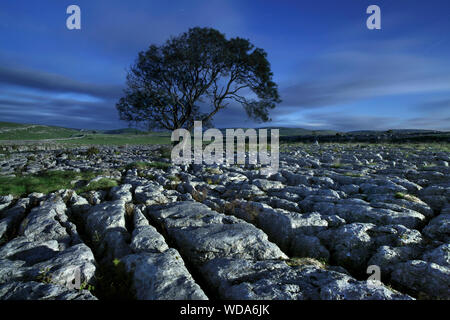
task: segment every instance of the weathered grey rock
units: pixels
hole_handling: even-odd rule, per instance
[[[68,202],[70,206],[71,213],[77,215],[75,216],[79,216],[89,211],[91,207],[87,199],[74,193],[71,197]]]
[[[237,292],[234,297],[328,298],[333,299],[366,297],[361,285],[354,283],[346,268],[354,275],[365,277],[367,266],[373,264],[381,266],[382,280],[417,297],[429,297],[433,287],[438,288],[439,279],[447,277],[450,220],[448,152],[439,152],[429,149],[404,152],[410,147],[394,148],[387,145],[358,145],[322,144],[317,145],[287,146],[280,154],[280,169],[278,173],[263,174],[254,166],[236,166],[229,162],[221,166],[172,166],[166,171],[155,168],[127,170],[121,185],[108,191],[92,191],[79,196],[72,190],[61,190],[51,195],[29,194],[29,204],[18,209],[17,214],[11,214],[22,199],[0,198],[0,283],[33,281],[40,272],[49,269],[56,272],[54,279],[60,282],[74,270],[68,265],[95,266],[83,251],[78,230],[91,246],[100,262],[106,267],[113,259],[131,257],[141,263],[139,285],[143,291],[159,297],[172,296],[175,291],[152,287],[145,280],[146,273],[163,278],[166,273],[150,272],[170,251],[164,238],[149,222],[142,212],[146,214],[171,244],[178,248],[184,259],[213,294],[218,293],[214,284],[217,268],[206,274],[201,269],[216,260],[231,259],[241,274],[250,275],[229,284]],[[78,172],[95,169],[109,171],[108,176],[120,180],[123,166],[136,161],[161,161],[159,153],[153,154],[160,146],[100,146],[101,155],[86,156],[87,147],[71,148],[70,156],[63,146],[52,146],[49,151],[37,153],[28,146],[22,146],[15,150],[10,147],[11,157],[0,160],[0,174],[7,175],[19,170],[31,172],[48,168]],[[277,269],[285,262],[277,260],[280,249],[291,256],[327,259],[334,265],[326,270],[319,262],[306,267],[306,262],[293,271]],[[172,210],[169,203],[179,201],[189,202],[194,199],[208,206],[209,210],[189,206],[167,217],[159,216],[161,212]],[[310,268],[343,274],[351,279],[319,275]],[[398,268],[408,271],[400,281],[390,280]],[[226,288],[229,274],[225,273],[219,283]],[[111,199],[117,199],[129,203],[113,206]],[[436,278],[427,284],[419,282],[423,272],[425,279]],[[421,261],[416,268],[404,266],[412,261]],[[379,298],[393,298],[390,294],[374,294]],[[43,146],[34,146],[40,150],[48,150]],[[167,178],[176,175],[180,181]],[[85,279],[93,268],[87,268]],[[262,266],[255,274],[256,264]],[[198,212],[194,214],[183,212],[190,210]],[[167,288],[178,286],[175,282]],[[134,204],[134,216],[130,211]],[[136,197],[131,191],[136,188]]]
[[[0,213],[0,242],[6,241],[8,237],[12,236],[12,233],[17,230],[20,223],[25,216],[30,203],[30,198],[22,198],[17,201],[12,207],[1,212]]]
[[[278,181],[274,181],[262,179],[254,179],[252,182],[255,186],[264,191],[276,190],[281,189],[284,187],[282,183]]]
[[[26,218],[22,222],[18,234],[26,237],[30,240],[40,241],[53,240],[57,240],[59,243],[62,249],[68,247],[73,242],[79,242],[79,236],[76,231],[76,229],[68,220],[66,213],[66,206],[59,195],[53,195],[43,202],[40,206],[33,208]]]
[[[210,210],[207,206],[193,202],[180,202],[172,204],[161,210],[152,212],[151,209],[148,214],[163,225],[169,236],[175,241],[178,248],[182,254],[191,262],[197,265],[201,265],[207,261],[219,257],[230,257],[261,260],[266,259],[271,259],[286,258],[286,255],[275,245],[267,240],[267,235],[252,225],[234,217],[224,215]]]
[[[50,240],[38,241],[22,236],[15,238],[0,248],[0,259],[20,260],[23,261],[29,265],[44,261],[53,257],[58,254],[59,250],[59,246],[58,241],[54,240]]]
[[[413,260],[398,265],[396,269],[392,273],[391,277],[393,282],[411,291],[420,296],[424,296],[429,298],[450,299],[450,268],[439,265],[431,262],[427,262],[420,260]]]
[[[446,214],[442,214],[432,219],[429,223],[423,230],[423,234],[433,239],[439,240],[445,242],[450,242],[450,213]]]
[[[127,271],[132,273],[133,285],[136,292],[136,298],[142,300],[206,300],[207,297],[201,288],[195,282],[187,270],[181,257],[175,249],[169,249],[163,253],[146,253],[134,254],[124,257],[122,261]]]
[[[99,190],[95,191],[89,191],[87,195],[87,199],[89,203],[89,204],[94,205],[100,204],[105,198],[106,196],[106,191],[102,190]]]
[[[1,248],[0,257],[0,283],[4,283],[14,281],[30,281],[39,280],[44,278],[51,283],[66,286],[73,282],[78,275],[81,283],[92,283],[96,268],[94,257],[90,249],[85,244],[78,244],[62,251],[58,251],[59,247],[58,242],[54,240],[43,242],[30,241],[24,237],[20,237],[13,240]]]
[[[368,259],[374,254],[378,247],[385,245],[393,246],[420,245],[423,240],[420,234],[417,230],[411,230],[401,225],[377,226],[373,224],[361,223],[352,223],[340,227],[336,229],[332,229],[321,232],[317,236],[326,246],[329,250],[333,259],[341,266],[350,270],[357,270],[361,271],[365,270]]]
[[[326,247],[321,244],[320,239],[314,236],[310,236],[303,234],[297,234],[292,237],[289,251],[292,256],[299,257],[310,257],[312,258],[328,260],[330,256],[330,254]]]
[[[164,204],[168,202],[167,198],[162,194],[163,188],[161,185],[154,183],[148,183],[144,186],[137,186],[135,190],[135,200],[140,203],[148,205],[159,204]]]
[[[113,259],[122,257],[131,253],[131,251],[127,243],[129,241],[130,237],[125,225],[125,202],[121,200],[117,200],[103,203],[92,207],[88,213],[84,214],[80,217],[84,222],[86,231],[91,239],[96,248],[96,253],[102,258],[102,262],[107,263],[111,263]]]
[[[163,252],[169,249],[162,235],[152,226],[150,226],[147,220],[142,213],[137,207],[134,212],[134,229],[132,235],[132,240],[130,246],[131,250],[135,253],[148,252]]]
[[[430,218],[434,216],[433,210],[425,203],[418,198],[410,195],[405,195],[405,199],[399,199],[394,196],[396,195],[386,194],[373,194],[367,196],[367,201],[370,201],[372,206],[376,208],[381,208],[390,209],[396,211],[404,211],[404,208],[419,212],[425,216],[425,217]]]
[[[419,197],[431,207],[434,211],[439,211],[446,206],[449,202],[450,186],[445,187],[445,186],[436,185],[432,185],[423,189],[419,191]]]
[[[340,187],[340,191],[341,190],[347,194],[349,195],[358,194],[360,190],[360,187],[358,185],[352,184],[348,184]]]
[[[296,212],[301,213],[302,211],[298,203],[292,202],[285,199],[280,199],[275,197],[271,197],[268,203],[271,207],[276,208],[277,208],[292,212]]]
[[[287,170],[280,170],[280,172],[286,180],[287,184],[292,186],[305,185],[309,185],[309,181],[310,177],[308,176],[293,173]]]
[[[117,229],[125,229],[125,202],[121,200],[114,201],[109,201],[92,207],[87,214],[81,216],[86,220],[86,228],[88,232],[92,235],[97,233],[101,236],[104,235],[107,231]]]
[[[379,266],[382,274],[382,281],[390,279],[391,272],[396,269],[398,264],[411,260],[419,256],[421,252],[420,248],[416,247],[406,246],[399,247],[381,246],[376,252],[370,259],[366,265],[374,265]]]
[[[58,285],[41,283],[33,281],[27,282],[11,282],[0,285],[0,300],[96,300],[98,299],[86,290],[70,290],[64,287]]]
[[[442,245],[431,251],[426,252],[423,256],[423,260],[430,262],[432,262],[445,267],[450,268],[450,244],[448,243]]]
[[[6,283],[6,282],[14,280],[22,279],[26,277],[26,273],[28,270],[25,266],[26,262],[18,260],[12,260],[0,258],[0,284]]]
[[[358,281],[345,274],[326,270],[313,265],[306,265],[298,267],[290,267],[285,262],[272,260],[268,261],[261,261],[226,259],[213,259],[202,267],[202,271],[210,281],[213,286],[218,288],[221,299],[256,300],[262,299],[269,300],[303,300],[318,299],[330,300],[391,299],[410,299],[410,297],[391,290],[380,284],[369,284],[364,281]]]
[[[37,277],[44,272],[51,279],[51,283],[63,286],[68,286],[68,284],[74,282],[77,275],[80,275],[80,283],[93,283],[96,269],[96,263],[92,252],[89,247],[82,243],[73,246],[65,250],[60,252],[49,260],[35,264],[29,272],[29,277]]]
[[[373,241],[368,233],[369,230],[374,229],[376,225],[363,223],[354,223],[345,225],[335,230],[329,230],[319,233],[318,236],[331,250],[331,254],[338,264],[344,267],[344,268],[353,270],[362,268],[369,257],[370,254],[373,249]]]
[[[6,208],[12,203],[13,199],[14,199],[12,195],[6,195],[4,196],[0,196],[0,210],[2,210]]]
[[[417,228],[424,224],[426,219],[424,215],[418,212],[406,208],[396,207],[397,211],[384,208],[377,208],[361,203],[347,201],[347,203],[338,203],[336,204],[328,202],[324,202],[314,203],[312,210],[325,215],[336,214],[350,223],[354,222],[371,223],[384,225],[397,224],[401,224],[409,228]]]
[[[130,184],[123,184],[112,188],[111,189],[109,193],[111,200],[122,200],[126,202],[128,202],[132,201],[132,192],[131,194],[132,185]]]

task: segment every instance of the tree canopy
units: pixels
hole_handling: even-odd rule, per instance
[[[276,84],[272,80],[273,75],[265,50],[253,46],[248,40],[237,37],[227,40],[224,35],[215,29],[195,27],[180,35],[169,39],[162,46],[152,45],[146,51],[140,52],[135,62],[129,69],[124,95],[116,105],[121,119],[130,123],[145,124],[150,129],[163,129],[172,130],[180,128],[192,129],[194,121],[202,120],[204,126],[210,123],[215,114],[233,102],[241,104],[249,117],[257,121],[264,122],[270,121],[269,111],[281,102]],[[208,109],[206,113],[201,110]]]

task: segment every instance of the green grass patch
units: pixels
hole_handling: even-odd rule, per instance
[[[426,164],[422,166],[421,165],[421,169],[424,169],[433,168],[437,166],[436,164],[430,163],[431,164]]]
[[[306,266],[314,266],[318,267],[322,269],[326,269],[327,263],[328,262],[324,259],[318,259],[307,257],[294,257],[286,261],[286,265],[287,264],[292,267],[301,267],[299,268]]]
[[[413,202],[418,202],[422,201],[418,198],[412,195],[407,194],[400,192],[398,192],[394,195],[396,199],[402,199],[407,200]]]
[[[92,146],[88,148],[85,153],[86,156],[90,157],[94,155],[96,155],[100,153],[100,151],[97,147],[93,146]]]
[[[171,181],[177,183],[181,182],[180,178],[176,176],[168,176],[167,178]]]
[[[167,146],[163,147],[162,146],[159,150],[161,158],[170,159],[171,159],[171,154],[172,148]]]
[[[22,196],[34,192],[47,193],[63,189],[73,188],[71,181],[76,179],[87,180],[92,179],[98,175],[98,172],[82,172],[80,173],[72,171],[49,171],[33,175],[10,177],[0,177],[0,195],[4,195],[11,194],[17,196]]]
[[[60,143],[71,145],[136,145],[167,144],[171,144],[170,137],[170,133],[151,133],[147,134],[138,134],[140,135],[132,134],[87,134],[82,138],[78,139],[64,140],[57,141]]]
[[[331,167],[331,168],[335,168],[335,169],[344,167],[345,165],[339,162],[336,162],[332,164]]]
[[[55,139],[60,139],[77,137],[83,135],[77,130],[58,127],[44,126],[18,125],[20,126],[9,126],[7,131],[0,132],[0,140],[32,140]]]
[[[24,124],[15,123],[9,122],[0,122],[0,130],[3,129],[15,128],[27,126]]]
[[[364,176],[363,174],[359,173],[349,172],[345,172],[344,174],[345,176],[354,177],[360,177]]]
[[[132,169],[143,170],[151,168],[155,168],[165,170],[167,169],[172,165],[169,163],[154,161],[156,162],[150,162],[138,161],[129,164],[124,168],[127,169]]]
[[[102,178],[102,179],[90,183],[89,185],[88,185],[75,190],[79,193],[81,193],[86,192],[94,190],[105,190],[118,185],[118,183],[116,180],[108,178]]]

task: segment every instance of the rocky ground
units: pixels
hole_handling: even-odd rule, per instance
[[[85,148],[28,151],[16,148],[0,161],[1,175],[30,175],[49,170],[82,171],[99,170],[99,176],[90,181],[72,181],[73,187],[48,194],[32,193],[19,198],[7,195],[0,197],[0,299],[95,299],[124,298],[149,299],[450,299],[450,152],[417,150],[413,146],[394,148],[382,145],[310,145],[282,147],[279,173],[262,177],[257,167],[232,165],[212,166],[171,166],[162,158],[157,146],[115,147],[99,147],[99,152],[88,153]],[[106,190],[93,190],[77,194],[75,186],[88,185],[103,177],[117,180],[119,185]],[[381,281],[368,281],[368,266],[379,266]],[[160,165],[133,165],[136,161],[156,162]]]

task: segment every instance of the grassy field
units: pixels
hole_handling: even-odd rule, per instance
[[[69,138],[78,136],[82,135],[79,130],[63,128],[61,127],[46,126],[34,125],[30,125],[0,122],[0,140],[35,140],[52,139]]]
[[[71,145],[135,145],[158,144],[170,144],[170,133],[151,133],[149,134],[89,134],[80,139],[62,140],[57,142]]]
[[[62,189],[74,189],[77,193],[81,193],[93,190],[106,189],[119,185],[116,180],[105,177],[80,187],[76,187],[72,182],[80,180],[88,181],[98,176],[102,176],[106,172],[98,171],[88,171],[84,172],[66,171],[45,171],[37,174],[29,175],[19,175],[14,177],[0,176],[0,196],[11,194],[15,196],[24,196],[33,192],[37,192],[46,194],[52,192]],[[124,169],[130,169],[134,168],[140,170],[151,168],[157,168],[165,170],[171,165],[164,162],[140,162],[129,163]]]
[[[170,133],[167,132],[163,133],[158,132],[148,133],[142,133],[132,130],[115,130],[119,133],[113,133],[116,131],[111,131],[108,133],[92,133],[92,131],[84,131],[60,127],[25,124],[21,124],[4,122],[0,122],[0,145],[2,141],[29,141],[54,140],[60,143],[71,145],[133,145],[156,144],[170,144]]]
[[[34,192],[47,193],[62,189],[73,188],[71,181],[76,180],[90,180],[101,174],[101,172],[83,172],[79,173],[72,171],[48,171],[39,174],[13,177],[4,177],[0,176],[0,195],[4,195],[11,194],[17,196],[22,196]],[[108,187],[117,185],[110,181],[103,181],[99,180],[95,186],[89,186],[93,189],[100,188],[103,186]],[[85,186],[83,189],[77,190],[79,192],[89,191],[90,189]]]
[[[0,130],[3,129],[14,128],[23,127],[27,125],[17,123],[5,122],[1,122],[0,120]]]
[[[339,148],[352,149],[358,150],[356,149],[366,148],[370,149],[372,146],[381,145],[389,149],[397,149],[406,151],[405,155],[412,154],[418,151],[443,152],[450,152],[450,144],[445,142],[436,142],[420,143],[416,142],[394,143],[375,143],[375,144],[360,142],[359,143],[353,142],[343,142],[335,143],[329,142],[325,142],[320,144],[320,146],[327,147],[332,146],[337,148],[333,151],[338,152]],[[308,149],[315,148],[315,146],[308,142],[280,142],[280,151],[284,152],[289,150],[290,147],[303,147],[304,149]]]

